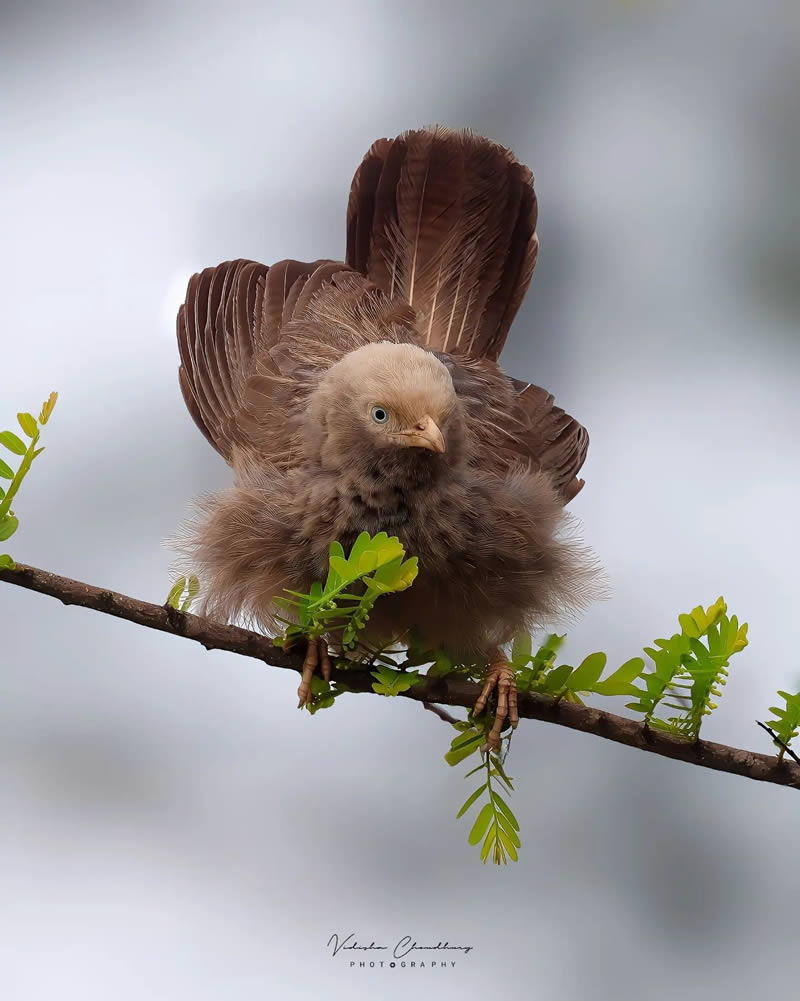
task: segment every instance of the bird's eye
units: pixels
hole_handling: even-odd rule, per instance
[[[383,407],[378,405],[371,408],[371,416],[374,421],[379,424],[387,424],[389,417],[387,410]]]

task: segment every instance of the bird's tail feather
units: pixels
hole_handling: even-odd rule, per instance
[[[535,230],[537,207],[531,172],[506,149],[470,132],[436,128],[407,132],[393,140],[380,139],[369,149],[353,179],[347,212],[347,263],[366,275],[392,297],[402,297],[414,307],[422,340],[432,349],[479,358],[497,359],[535,268],[538,242]]]

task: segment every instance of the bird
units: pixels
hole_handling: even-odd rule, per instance
[[[369,148],[353,178],[347,203],[345,259],[282,260],[269,266],[248,259],[229,260],[192,276],[177,317],[180,388],[190,415],[208,442],[233,467],[233,486],[198,502],[197,515],[182,535],[182,552],[203,583],[201,614],[223,621],[245,620],[268,633],[276,629],[277,599],[285,588],[304,591],[326,575],[330,543],[337,540],[347,549],[362,532],[389,532],[420,560],[414,587],[377,601],[364,635],[373,643],[391,644],[416,629],[428,646],[485,666],[484,682],[473,714],[495,708],[486,746],[498,749],[502,732],[519,723],[514,671],[502,648],[516,635],[582,609],[595,595],[598,568],[590,551],[576,538],[565,508],[585,484],[578,476],[587,455],[588,433],[543,387],[506,375],[497,361],[534,272],[538,254],[537,205],[532,173],[509,149],[469,130],[433,126],[378,140]],[[311,702],[311,679],[318,669],[329,680],[331,664],[327,640],[310,638],[297,697],[301,708]]]

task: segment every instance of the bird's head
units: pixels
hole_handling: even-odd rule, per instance
[[[433,471],[436,467],[456,463],[462,451],[463,419],[449,371],[433,354],[416,345],[382,341],[363,346],[347,354],[326,372],[310,400],[310,414],[321,459],[326,466],[341,467],[342,463],[401,470],[416,467]]]

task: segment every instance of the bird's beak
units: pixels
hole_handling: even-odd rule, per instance
[[[425,415],[421,420],[405,433],[408,446],[425,448],[437,453],[444,453],[446,449],[445,441],[439,428],[430,416]]]

